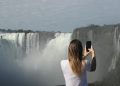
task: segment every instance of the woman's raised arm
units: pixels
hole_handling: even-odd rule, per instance
[[[86,56],[90,54],[91,58],[91,60],[86,60],[87,71],[88,70],[91,72],[96,70],[96,60],[95,51],[91,45],[91,48],[87,50],[89,50],[89,52],[86,51],[86,45],[85,48],[83,52],[83,56],[85,60],[86,58]]]

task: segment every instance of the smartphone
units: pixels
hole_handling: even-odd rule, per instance
[[[87,50],[91,48],[91,41],[87,41],[86,44],[86,51],[89,52],[89,50]]]

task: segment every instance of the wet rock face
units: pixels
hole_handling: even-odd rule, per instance
[[[97,63],[97,67],[96,71],[92,73],[88,73],[88,78],[89,82],[101,82],[102,80],[102,84],[104,82],[103,86],[105,85],[114,86],[119,86],[120,74],[119,75],[120,71],[120,64],[119,66],[120,62],[119,63],[120,59],[120,25],[112,26],[114,25],[108,25],[104,26],[92,26],[80,28],[78,28],[74,30],[72,35],[72,39],[79,39],[83,44],[83,48],[85,45],[86,41],[91,40],[92,42],[92,44],[96,52]],[[115,83],[118,83],[115,85],[113,85]],[[113,84],[111,85],[108,84],[111,84],[112,82]],[[99,86],[99,84],[97,85]]]

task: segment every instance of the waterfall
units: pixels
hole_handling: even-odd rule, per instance
[[[2,37],[0,39],[3,40],[7,40],[12,42],[10,43],[13,43],[17,46],[21,46],[22,47],[23,42],[22,44],[24,37],[25,34],[23,33],[0,33],[0,37]]]
[[[22,33],[0,33],[0,39],[1,49],[1,53],[4,54],[5,57],[8,53],[9,59],[10,57],[13,58],[18,58],[23,57],[24,51],[22,48],[24,47],[23,43],[24,35],[26,34]],[[1,56],[2,58],[2,55]]]
[[[16,86],[19,84],[23,86],[30,86],[28,85],[35,86],[53,86],[57,85],[64,84],[64,80],[60,66],[60,60],[68,58],[67,57],[67,50],[69,42],[70,42],[71,36],[72,33],[56,33],[51,36],[51,34],[47,36],[45,33],[45,35],[42,33],[0,33],[0,64],[2,64],[0,67],[1,71],[0,76],[2,76],[0,79],[4,78],[2,82],[1,80],[0,83],[0,85],[4,85],[9,86],[9,85]],[[4,83],[5,81],[9,81],[8,83]],[[9,71],[9,74],[6,73]],[[4,77],[9,77],[7,78]],[[15,77],[14,75],[15,73]]]
[[[117,83],[116,84],[115,86],[119,86],[119,74],[120,70],[119,72],[120,65],[119,67],[120,51],[120,33],[119,27],[114,27],[116,28],[105,29],[101,28],[97,29],[74,30],[78,32],[68,33],[55,33],[49,32],[51,33],[45,32],[38,32],[24,33],[26,32],[20,33],[0,33],[0,81],[1,79],[0,84],[2,86],[10,86],[8,85],[15,86],[19,86],[17,85],[26,86],[52,86],[64,84],[64,79],[60,66],[60,61],[67,58],[67,49],[72,35],[76,38],[81,40],[83,44],[83,48],[87,40],[91,40],[93,46],[95,50],[97,63],[97,68],[95,72],[89,72],[88,75],[88,82],[95,82],[97,85],[96,81],[103,83],[103,86],[112,86],[114,85],[109,85],[113,82]],[[112,79],[111,77],[112,74]]]
[[[44,83],[40,83],[42,84],[42,86],[44,85],[45,86],[53,86],[61,84],[65,84],[62,82],[64,82],[64,78],[61,76],[63,76],[61,70],[60,66],[60,62],[62,59],[66,59],[67,57],[67,48],[70,40],[71,34],[72,33],[56,33],[55,36],[55,38],[50,40],[46,45],[44,49],[40,52],[33,52],[26,57],[23,61],[22,66],[26,67],[24,68],[31,71],[36,71],[37,73],[39,72],[42,76],[43,81],[44,79]]]
[[[46,43],[53,38],[54,38],[53,33],[49,34],[51,33],[44,33],[40,32],[42,33],[0,33],[0,38],[2,42],[4,40],[9,41],[13,44],[14,44],[17,49],[20,48],[21,48],[24,53],[27,54],[32,53],[30,52],[37,51],[43,49]]]
[[[108,70],[110,71],[115,69],[116,68],[116,64],[119,58],[120,49],[120,45],[119,40],[120,42],[120,36],[119,32],[118,27],[115,27],[114,36],[113,40],[114,52],[114,57],[112,59],[111,64]]]

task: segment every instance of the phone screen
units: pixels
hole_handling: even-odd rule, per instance
[[[90,51],[88,49],[92,48],[91,47],[91,41],[87,41],[86,44],[86,49],[88,53]]]

